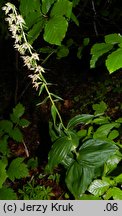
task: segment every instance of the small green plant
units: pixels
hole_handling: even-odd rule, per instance
[[[75,199],[80,199],[87,190],[92,181],[103,174],[103,168],[107,162],[112,157],[118,157],[118,154],[121,161],[122,156],[119,150],[121,147],[120,143],[115,141],[119,135],[119,129],[122,122],[120,118],[113,122],[105,113],[107,106],[103,101],[99,104],[94,104],[93,107],[95,114],[94,115],[84,114],[79,115],[74,117],[68,122],[67,127],[67,134],[62,132],[62,136],[58,136],[51,126],[53,125],[50,124],[51,137],[53,142],[53,144],[48,156],[48,163],[47,170],[53,171],[54,167],[58,166],[58,164],[62,164],[66,170],[66,176],[65,181],[68,188],[70,192],[74,195]]]
[[[29,174],[27,166],[24,162],[24,158],[20,157],[16,158],[12,158],[11,150],[8,144],[9,140],[9,139],[13,139],[14,141],[23,143],[24,147],[25,147],[25,151],[28,157],[28,151],[26,146],[25,145],[23,135],[21,131],[21,128],[26,127],[30,124],[30,122],[22,117],[24,113],[25,109],[22,104],[18,103],[16,106],[13,110],[13,112],[10,116],[10,120],[1,120],[0,123],[0,172],[0,199],[13,199],[17,198],[17,197],[13,190],[7,185],[6,180],[13,181],[14,183],[15,179],[20,179],[24,177],[27,177]]]
[[[53,195],[54,197],[54,194],[52,192],[52,188],[48,186],[49,187],[45,187],[43,184],[43,186],[39,185],[35,185],[35,181],[33,179],[32,182],[27,182],[27,184],[23,186],[23,189],[19,189],[20,198],[26,200],[50,200]]]
[[[58,184],[59,184],[60,178],[60,174],[56,173],[49,175],[48,179],[54,181]]]

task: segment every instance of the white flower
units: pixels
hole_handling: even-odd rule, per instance
[[[45,72],[43,67],[39,65],[39,66],[36,67],[35,73],[39,73],[40,71],[44,73]]]
[[[39,62],[39,55],[36,53],[32,53],[32,59],[38,60]]]
[[[21,15],[17,15],[16,19],[17,17],[17,24],[25,24],[25,22],[22,16]]]

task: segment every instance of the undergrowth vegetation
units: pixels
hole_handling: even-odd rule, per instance
[[[55,53],[58,59],[67,56],[70,51],[70,47],[74,44],[78,48],[77,57],[81,60],[83,49],[90,43],[90,39],[87,37],[83,39],[83,47],[78,46],[71,38],[67,39],[65,46],[62,42],[66,35],[70,21],[74,22],[76,26],[79,26],[79,21],[74,13],[76,7],[81,1],[58,0],[40,1],[37,0],[32,3],[30,1],[20,0],[19,13],[16,7],[12,4],[8,3],[3,7],[12,37],[14,40],[14,48],[19,52],[24,64],[27,68],[33,85],[39,96],[46,95],[44,99],[36,105],[41,105],[48,102],[50,109],[49,132],[52,144],[50,151],[48,153],[48,160],[46,165],[41,174],[38,168],[39,164],[37,158],[30,158],[29,152],[24,140],[23,130],[31,124],[25,117],[24,119],[25,107],[20,103],[17,104],[10,115],[9,119],[0,119],[0,199],[51,199],[56,197],[53,188],[54,181],[58,188],[62,180],[65,189],[58,198],[88,200],[111,199],[122,199],[122,193],[121,189],[122,181],[122,171],[121,167],[122,157],[122,146],[121,142],[122,132],[122,117],[114,119],[107,114],[108,105],[102,100],[97,103],[92,102],[92,114],[80,113],[76,116],[74,111],[73,116],[66,122],[64,122],[57,104],[63,100],[58,94],[54,94],[50,88],[53,84],[47,81],[45,77],[45,70],[42,65]],[[95,43],[91,49],[91,59],[90,64],[91,68],[96,67],[96,63],[102,55],[108,54],[105,64],[110,74],[116,71],[122,67],[122,35],[115,33],[105,36],[105,43]],[[39,48],[39,52],[48,54],[42,62],[39,56],[32,46],[34,42],[43,31],[43,38],[49,46]],[[26,157],[16,157],[12,152],[11,140],[17,145],[22,144],[25,152]],[[60,169],[63,170],[63,180],[60,176]],[[62,167],[57,171],[58,167]],[[18,182],[22,181],[22,185]]]

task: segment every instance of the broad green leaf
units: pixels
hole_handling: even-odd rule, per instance
[[[81,196],[79,200],[103,200],[99,197],[93,195],[85,194]]]
[[[16,118],[20,118],[24,113],[25,109],[23,105],[19,103],[14,107],[16,108],[13,108],[13,113]]]
[[[107,106],[105,102],[103,101],[102,101],[98,104],[93,104],[93,106],[92,107],[95,112],[94,114],[96,115],[99,114],[103,113],[107,110]]]
[[[94,117],[94,115],[86,114],[80,114],[82,115],[78,115],[74,117],[71,119],[70,120],[67,125],[67,128],[72,128],[79,124],[87,124],[91,122]]]
[[[27,165],[23,162],[24,160],[24,158],[19,158],[21,157],[17,158],[13,160],[12,161],[9,166],[9,167],[7,171],[8,176],[11,181],[14,181],[16,179],[20,179],[24,177],[27,177],[29,175]]]
[[[87,130],[83,129],[81,131],[80,129],[77,133],[77,134],[80,139],[86,136],[87,134]]]
[[[106,66],[110,74],[119,69],[122,68],[122,48],[118,48],[117,50],[108,55],[106,62]]]
[[[88,190],[90,193],[96,196],[100,196],[104,194],[108,189],[110,187],[110,183],[108,181],[102,180],[94,180],[89,187]]]
[[[42,4],[41,9],[43,14],[47,14],[50,9],[52,5],[56,0],[42,0]]]
[[[122,190],[119,188],[115,188],[114,186],[113,191],[113,199],[116,200],[122,200]]]
[[[19,6],[20,12],[22,15],[25,21],[26,25],[28,29],[28,36],[27,34],[29,42],[32,44],[37,37],[38,37],[44,26],[45,21],[45,17],[42,14],[40,8],[41,7],[40,0],[34,0],[30,2],[30,0],[21,0],[20,3],[20,8]]]
[[[99,125],[105,124],[109,123],[109,117],[101,116],[100,117],[93,119],[93,121],[92,122]]]
[[[110,132],[114,127],[117,128],[121,125],[120,124],[115,122],[114,123],[110,123],[100,126],[94,133],[93,138],[97,139],[102,138],[106,138]]]
[[[53,144],[51,149],[48,155],[48,162],[50,169],[51,170],[65,159],[70,151],[73,150],[78,146],[79,142],[78,138],[76,134],[72,132],[70,132],[70,137],[65,135],[66,136],[63,136],[55,141],[55,143]]]
[[[3,162],[5,161],[1,160],[0,161],[0,187],[1,189],[4,182],[5,182],[7,177],[8,177],[6,172],[6,168],[7,164]]]
[[[75,199],[81,198],[79,197],[86,191],[94,176],[94,169],[90,167],[84,167],[81,165],[76,161],[70,166],[71,167],[67,170],[66,177],[65,181],[68,188],[70,192],[74,195]]]
[[[113,44],[122,43],[122,36],[120,34],[114,33],[115,34],[110,34],[105,36],[105,43]]]
[[[121,43],[117,45],[120,46],[118,47],[122,48],[122,43]]]
[[[30,124],[30,122],[26,119],[23,118],[19,120],[19,126],[21,126],[23,128],[28,127]]]
[[[113,140],[119,136],[119,132],[117,130],[113,130],[109,133],[108,138],[109,139]]]
[[[68,0],[60,0],[56,1],[56,2],[53,7],[51,11],[50,17],[51,15],[51,17],[56,16],[64,16],[68,18],[70,18],[72,10],[72,2],[71,2]]]
[[[114,122],[121,123],[122,123],[122,118],[121,117],[119,118]]]
[[[119,156],[115,154],[116,155],[112,155],[106,162],[104,166],[104,175],[111,173],[117,166],[119,162],[120,162],[122,158]]]
[[[16,194],[13,190],[12,188],[2,187],[0,190],[0,200],[16,200],[17,199],[17,195]]]
[[[122,184],[122,174],[118,175],[118,176],[114,178],[114,180],[117,184],[120,183]]]
[[[100,43],[96,43],[91,49],[91,54],[92,56],[90,62],[90,67],[93,68],[94,68],[97,61],[99,57],[100,57],[104,54],[110,51],[113,47],[113,45],[112,44]]]
[[[13,123],[11,121],[7,120],[1,120],[0,123],[0,127],[1,131],[5,131],[3,132],[10,134],[12,130],[13,126]]]
[[[20,2],[20,6],[19,8],[22,15],[25,20],[26,23],[29,28],[33,25],[40,15],[41,14],[40,5],[40,0],[35,0],[31,1],[31,2],[30,4],[30,0],[21,0]]]
[[[103,166],[103,165],[107,160],[110,156],[114,155],[116,151],[119,148],[116,145],[111,142],[106,141],[102,140],[92,139],[90,139],[88,140],[82,144],[79,150],[78,157],[77,155],[77,160],[83,167],[86,166],[98,168],[97,167]]]
[[[122,190],[120,188],[114,187],[112,188],[110,188],[107,192],[104,197],[105,200],[110,200],[108,199],[113,198],[115,200],[122,200]]]
[[[23,140],[23,135],[19,128],[15,127],[14,128],[11,133],[11,137],[16,141],[18,142],[22,142]]]
[[[57,15],[57,16],[50,17],[52,18],[46,23],[44,31],[44,40],[51,44],[59,45],[60,47],[61,43],[61,42],[65,36],[67,30],[68,24],[67,20],[62,16],[61,15]]]

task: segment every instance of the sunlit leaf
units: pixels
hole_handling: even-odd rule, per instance
[[[67,30],[68,24],[67,20],[62,16],[60,15],[55,16],[51,17],[49,21],[46,23],[44,31],[44,40],[51,44],[59,45],[60,47],[61,43],[61,42],[65,36]]]
[[[64,16],[68,18],[70,18],[72,10],[72,2],[71,2],[68,0],[60,0],[56,1],[56,2],[53,7],[51,11],[51,17],[56,16]]]
[[[42,13],[44,14],[48,13],[48,12],[51,7],[51,5],[56,1],[54,0],[42,0],[42,5],[41,10],[42,8]]]
[[[120,34],[114,33],[115,34],[110,34],[105,36],[105,42],[111,44],[122,43],[122,36]]]
[[[118,48],[117,50],[108,55],[106,62],[106,66],[110,74],[111,73],[112,73],[117,70],[121,68],[122,68],[122,48]]]
[[[108,199],[113,198],[115,200],[122,200],[122,190],[120,188],[114,187],[112,188],[110,188],[107,192],[104,197],[105,200],[110,200]]]
[[[114,181],[117,183],[121,183],[122,185],[122,174],[118,175],[118,176],[114,178]]]
[[[119,132],[117,130],[113,130],[109,133],[108,138],[109,139],[113,140],[119,136]]]
[[[106,111],[107,107],[106,103],[103,101],[102,101],[98,104],[93,104],[93,106],[92,107],[95,112],[94,114],[96,115],[102,113],[104,113]]]
[[[94,180],[91,184],[89,188],[88,187],[88,191],[92,194],[96,196],[100,196],[104,194],[108,189],[110,187],[110,183],[108,181],[102,180]]]
[[[96,63],[99,58],[100,57],[104,54],[110,51],[113,47],[113,45],[111,44],[101,43],[97,43],[94,45],[93,46],[91,50],[91,54],[92,56],[90,62],[90,67],[93,68],[94,68]]]
[[[122,118],[121,117],[119,118],[114,122],[121,123],[122,123]]]
[[[93,121],[92,122],[99,125],[105,124],[109,123],[109,117],[101,116],[100,117],[93,119]]]
[[[108,174],[114,170],[117,166],[119,162],[120,162],[122,158],[119,156],[115,154],[116,155],[112,155],[106,162],[104,166],[104,175]]]
[[[110,132],[114,127],[117,128],[121,125],[120,124],[115,122],[114,123],[110,123],[100,126],[94,133],[93,138],[97,139],[100,138],[106,138]]]

